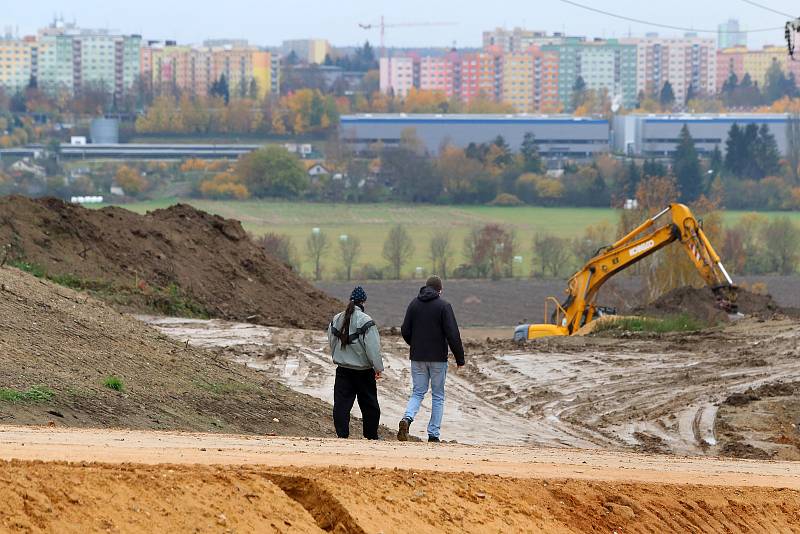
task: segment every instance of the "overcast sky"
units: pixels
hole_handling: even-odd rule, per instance
[[[585,11],[557,0],[502,0],[493,2],[468,0],[353,0],[349,1],[313,0],[118,0],[36,0],[24,2],[16,0],[13,9],[0,9],[0,30],[7,26],[18,27],[21,34],[30,34],[50,21],[56,13],[75,20],[83,27],[108,27],[127,33],[140,33],[147,39],[176,39],[181,43],[197,43],[206,38],[238,37],[259,45],[279,45],[283,39],[307,37],[327,38],[333,45],[350,45],[363,42],[365,38],[375,43],[379,40],[378,30],[365,31],[357,23],[375,23],[384,15],[387,23],[432,22],[455,22],[454,26],[427,28],[386,28],[386,46],[450,46],[454,42],[460,47],[480,47],[482,31],[498,26],[559,31],[592,37],[618,37],[656,31],[663,35],[675,35],[681,33],[628,22]],[[672,0],[661,2],[642,0],[576,0],[582,3],[632,17],[673,25],[709,29],[731,17],[739,19],[742,28],[782,27],[787,18],[749,5],[741,0]],[[752,47],[783,43],[782,29],[769,32],[749,34],[748,44]],[[795,0],[758,0],[763,4],[782,12],[800,11]],[[0,4],[10,5],[13,0],[0,0]]]

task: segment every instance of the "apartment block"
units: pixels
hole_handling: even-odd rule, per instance
[[[714,94],[718,89],[717,56],[714,39],[689,36],[681,38],[664,38],[652,35],[644,38],[620,39],[621,43],[636,46],[636,91],[656,96],[668,80],[672,87],[678,103],[684,103],[691,87],[694,93]]]
[[[36,50],[35,44],[28,41],[15,39],[4,39],[0,41],[0,86],[9,92],[15,92],[22,89],[28,85],[35,69],[34,62],[36,58],[35,54]]]
[[[502,53],[514,53],[525,52],[533,46],[538,46],[548,44],[556,44],[562,41],[564,37],[562,33],[556,33],[549,35],[543,31],[534,31],[516,27],[511,30],[500,28],[483,32],[483,49],[493,48]]]
[[[479,97],[486,98],[490,100],[500,101],[502,96],[502,87],[503,59],[501,54],[495,53],[470,53],[462,55],[460,60],[461,68],[460,94],[462,99],[467,102]]]
[[[294,40],[285,40],[282,44],[282,54],[287,57],[293,52],[299,59],[302,62],[310,64],[323,64],[326,56],[331,52],[331,47],[328,41],[323,39],[296,39]]]
[[[46,90],[54,91],[65,90],[71,93],[79,91],[85,87],[103,88],[119,97],[131,88],[139,75],[140,60],[141,36],[112,34],[106,30],[82,29],[73,24],[66,24],[58,20],[46,28],[40,30],[35,43],[36,59],[33,70],[40,87]]]
[[[607,90],[609,98],[618,98],[624,107],[631,108],[637,104],[637,45],[623,43],[616,39],[587,41],[581,38],[569,37],[558,44],[541,46],[542,51],[558,54],[558,94],[563,108],[569,110],[576,80],[581,76],[588,89]]]
[[[140,69],[143,78],[150,80],[154,89],[161,91],[179,90],[195,95],[206,95],[211,85],[224,75],[227,80],[231,97],[252,96],[252,88],[256,89],[256,95],[259,99],[271,92],[279,90],[279,58],[270,52],[250,46],[235,48],[230,45],[217,47],[179,46],[173,41],[161,43],[152,42],[141,49]]]
[[[773,63],[777,63],[786,76],[792,72],[795,76],[796,80],[800,81],[800,62],[791,60],[786,51],[785,47],[779,46],[766,46],[761,49],[751,50],[744,47],[729,48],[717,52],[717,76],[718,90],[722,87],[721,83],[728,79],[731,73],[735,74],[740,82],[745,74],[749,74],[752,81],[763,87],[766,81],[767,72]]]

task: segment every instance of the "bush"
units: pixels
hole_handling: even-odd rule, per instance
[[[512,194],[506,193],[501,193],[494,198],[488,205],[495,206],[510,207],[515,206],[519,206],[524,204],[518,197]]]
[[[111,375],[106,378],[103,384],[106,387],[115,391],[123,391],[124,387],[123,381],[119,378],[115,376]]]
[[[384,280],[384,269],[375,266],[371,264],[365,264],[360,269],[358,278],[365,280]]]
[[[27,391],[22,391],[9,388],[0,388],[0,401],[12,402],[37,402],[50,400],[54,396],[54,392],[50,389],[44,386],[31,386]]]

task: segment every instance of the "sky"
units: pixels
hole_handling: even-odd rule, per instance
[[[36,0],[25,2],[18,0],[0,0],[0,31],[9,26],[19,29],[20,35],[31,34],[60,14],[86,28],[105,27],[127,33],[139,33],[146,39],[174,39],[181,43],[198,43],[207,38],[246,38],[254,45],[277,46],[285,39],[313,37],[328,39],[333,45],[344,46],[359,44],[368,38],[373,44],[379,41],[379,31],[359,29],[358,23],[377,23],[383,14],[387,23],[449,22],[449,26],[386,28],[386,46],[480,47],[482,31],[496,27],[515,27],[605,38],[642,35],[655,30],[661,35],[680,35],[681,32],[655,28],[585,11],[557,0],[497,0],[493,2],[468,0],[338,0],[276,1],[272,0]],[[738,18],[742,28],[782,28],[787,18],[751,5],[741,0],[670,0],[664,3],[641,0],[575,0],[588,5],[631,17],[672,25],[712,29],[729,18]],[[783,44],[783,29],[748,35],[748,45],[752,48],[770,44]],[[796,0],[757,0],[762,4],[779,11],[791,12]],[[3,4],[14,5],[11,9],[3,8]]]

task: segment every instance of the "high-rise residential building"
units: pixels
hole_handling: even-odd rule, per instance
[[[471,53],[461,55],[461,76],[460,91],[462,100],[468,102],[479,97],[495,101],[501,101],[502,77],[502,55],[498,53],[485,52]]]
[[[224,75],[227,81],[231,97],[250,96],[262,97],[271,92],[277,92],[279,88],[279,62],[277,57],[270,52],[248,45],[238,48],[228,45],[220,47],[178,46],[172,40],[162,43],[150,43],[141,50],[141,72],[143,77],[151,81],[153,88],[161,91],[180,90],[195,95],[204,95],[208,93],[210,86]]]
[[[456,71],[460,71],[460,62],[457,57],[447,56],[440,56],[436,57],[424,56],[419,59],[419,88],[423,90],[436,91],[443,92],[449,99],[454,96],[458,96],[457,91],[459,88],[456,83]]]
[[[621,43],[636,45],[637,55],[637,72],[636,91],[651,95],[658,95],[667,81],[671,84],[677,103],[684,103],[691,87],[693,94],[714,94],[717,90],[717,51],[713,39],[687,35],[682,38],[663,38],[656,35],[650,35],[644,38],[619,39]]]
[[[720,91],[724,85],[726,81],[730,78],[731,74],[735,74],[737,81],[741,81],[745,73],[744,66],[744,59],[748,50],[744,47],[722,49],[717,51],[717,72],[716,76],[717,80],[717,90]]]
[[[718,25],[718,32],[717,45],[719,49],[724,49],[738,47],[745,47],[747,44],[747,34],[744,32],[740,32],[739,21],[736,19],[730,19],[727,21]]]
[[[524,52],[508,53],[502,55],[502,101],[511,104],[517,112],[523,113],[534,112],[554,112],[559,110],[558,75],[558,54],[554,52],[544,52],[535,46]]]
[[[9,36],[5,39],[0,39],[0,86],[9,92],[19,91],[28,85],[35,71],[36,51],[35,43],[28,40],[13,39]]]
[[[565,110],[570,109],[575,85],[578,77],[582,78],[587,88],[600,91],[606,90],[610,99],[619,99],[624,107],[633,108],[637,101],[637,47],[633,44],[625,44],[616,39],[587,41],[580,38],[570,37],[557,44],[541,46],[542,51],[557,53],[558,57],[558,76],[559,98]]]
[[[483,32],[483,49],[493,48],[502,53],[508,52],[513,53],[527,51],[532,46],[557,43],[563,40],[563,35],[559,33],[548,35],[543,31],[534,31],[516,27],[512,30],[508,30],[503,28],[497,28],[493,30]]]
[[[328,41],[323,39],[297,39],[293,40],[285,40],[282,44],[282,55],[288,56],[293,52],[301,62],[311,64],[320,64],[324,63],[325,58],[331,51],[331,47]]]
[[[419,75],[419,65],[418,58],[411,56],[396,56],[392,57],[381,57],[379,63],[379,72],[380,90],[387,94],[393,94],[400,97],[405,97],[412,88],[419,88],[420,84]]]
[[[747,73],[753,82],[763,88],[769,68],[776,63],[785,75],[794,74],[796,82],[800,81],[800,62],[791,60],[787,54],[785,47],[773,46],[766,46],[761,49],[752,50],[742,47],[724,49],[717,52],[717,86],[719,90],[731,74],[735,74],[739,83]]]
[[[67,24],[57,19],[53,24],[39,31],[36,43],[36,60],[34,74],[40,87],[52,91],[65,90],[71,93],[89,87],[104,89],[117,96],[121,96],[132,87],[139,75],[141,36],[113,34],[106,30],[81,29],[74,24]]]

